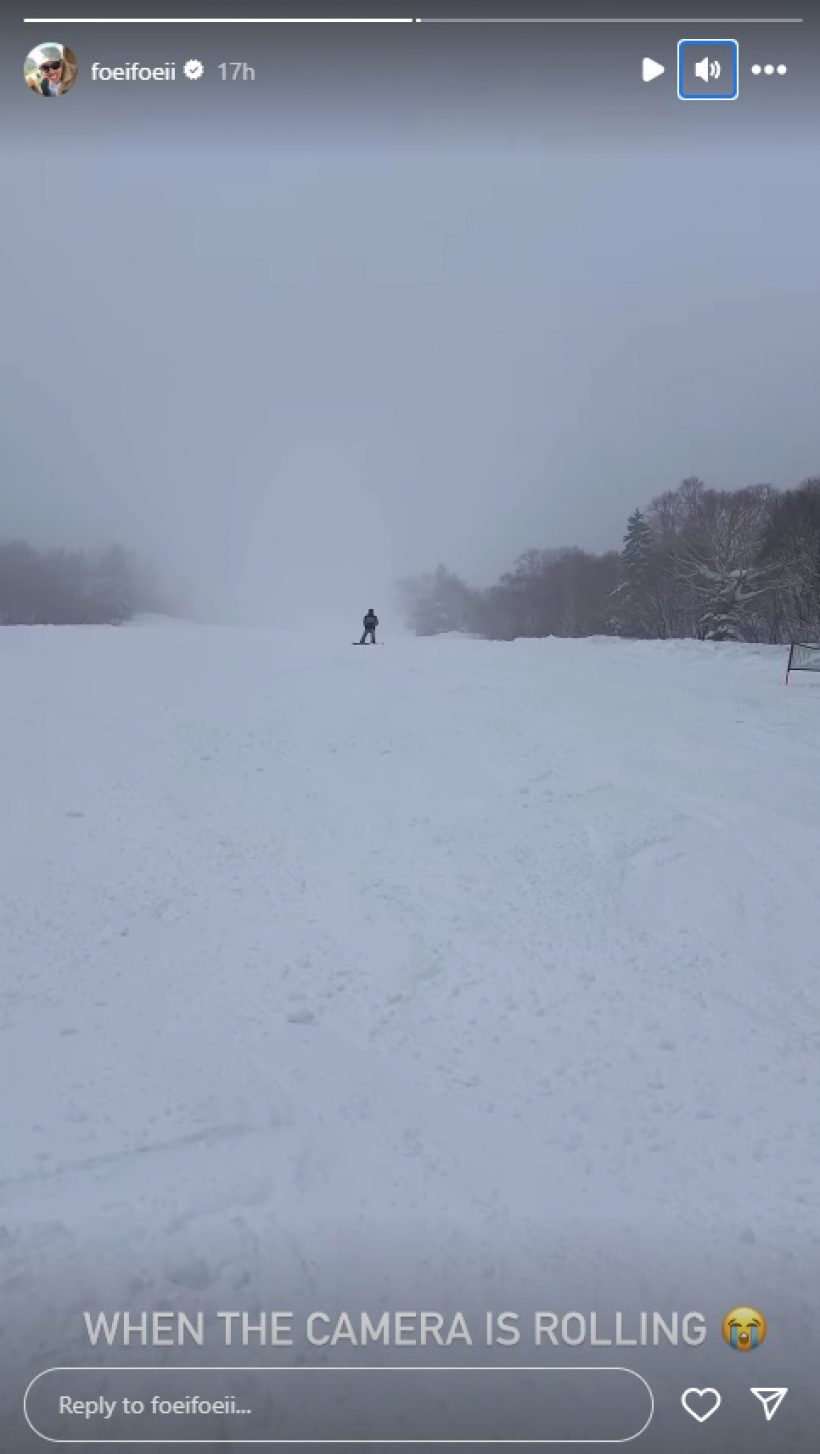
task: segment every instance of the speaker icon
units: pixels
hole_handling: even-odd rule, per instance
[[[719,61],[711,59],[706,55],[700,62],[696,62],[694,66],[694,73],[697,78],[707,83],[710,79],[718,79],[721,74],[721,66]]]
[[[715,39],[710,37],[697,39],[683,38],[678,43],[678,96],[682,101],[731,101],[737,99],[739,87],[739,42],[735,39]]]

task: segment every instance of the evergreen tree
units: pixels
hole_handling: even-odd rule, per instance
[[[630,637],[646,637],[649,633],[652,563],[652,539],[650,527],[642,511],[636,508],[628,520],[619,561],[619,580],[611,596],[611,615],[612,625],[618,634]]]
[[[441,564],[433,574],[403,581],[400,585],[405,604],[405,612],[408,622],[417,635],[426,636],[455,631],[468,633],[474,629],[477,606],[476,594],[457,576]]]

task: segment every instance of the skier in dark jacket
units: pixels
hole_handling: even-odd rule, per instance
[[[364,630],[359,644],[366,644],[369,636],[371,644],[376,644],[375,630],[379,623],[378,619],[372,607],[370,608],[363,619]]]

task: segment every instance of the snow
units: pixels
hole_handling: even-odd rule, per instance
[[[584,1308],[606,1273],[654,1301],[720,1313],[739,1300],[805,1295],[798,1269],[817,1254],[820,832],[820,682],[805,676],[784,687],[785,649],[696,642],[390,640],[382,651],[351,651],[348,638],[145,622],[125,628],[17,628],[0,631],[4,827],[0,1261],[5,1365],[35,1368],[87,1352],[80,1308],[292,1306],[298,1293],[324,1308],[338,1285],[359,1308],[389,1284],[388,1257],[403,1258],[416,1306],[462,1305],[477,1286],[508,1300],[533,1274]]]

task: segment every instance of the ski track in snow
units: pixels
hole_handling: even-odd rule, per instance
[[[34,1327],[51,1297],[54,1327],[75,1328],[79,1307],[169,1304],[169,1288],[194,1299],[252,1290],[266,1246],[284,1248],[306,1295],[320,1288],[315,1247],[335,1224],[386,1239],[390,1228],[425,1227],[430,1247],[494,1248],[499,1274],[541,1246],[548,1215],[553,1264],[570,1264],[589,1226],[649,1228],[660,1249],[709,1238],[731,1210],[745,1244],[766,1248],[777,1275],[815,1241],[820,1117],[817,1098],[820,864],[820,682],[804,677],[782,688],[783,650],[680,642],[397,640],[372,653],[313,636],[182,626],[5,629],[0,635],[5,863],[2,876],[0,1295],[19,1328]]]

